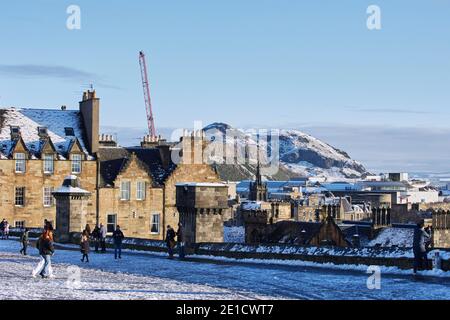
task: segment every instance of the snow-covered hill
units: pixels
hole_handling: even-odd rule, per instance
[[[279,137],[279,149],[280,165],[277,173],[266,176],[267,179],[274,180],[283,180],[295,177],[319,177],[328,180],[347,178],[358,178],[367,172],[362,164],[354,160],[345,152],[307,134],[297,130],[280,130]],[[214,123],[205,127],[204,130],[209,137],[216,132],[220,132],[224,137],[226,132],[233,132],[232,136],[227,135],[224,140],[226,149],[234,148],[237,145],[256,145],[256,136],[242,130],[234,128],[224,123]],[[223,164],[217,165],[218,172],[222,179],[227,180],[240,180],[253,178],[255,171],[255,164]],[[270,143],[260,142],[261,149],[265,149],[268,143],[269,156],[270,154]]]

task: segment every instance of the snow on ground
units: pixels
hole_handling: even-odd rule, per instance
[[[299,261],[284,261],[288,264],[271,264],[261,260],[237,261],[233,259],[204,257],[196,257],[187,261],[169,260],[163,255],[148,252],[142,253],[126,251],[121,261],[114,261],[111,252],[104,254],[91,253],[91,264],[80,263],[80,251],[57,250],[53,262],[56,278],[48,280],[30,278],[31,271],[38,261],[36,249],[30,248],[32,256],[24,257],[17,253],[20,247],[17,241],[0,241],[0,275],[3,286],[0,292],[0,299],[283,299],[450,299],[449,280],[445,278],[415,278],[403,271],[403,274],[389,274],[384,272],[388,270],[382,267],[381,290],[367,290],[367,279],[370,274],[366,274],[367,266],[360,266],[352,271],[346,266],[320,266]],[[68,276],[67,271],[68,266],[80,266],[82,283],[80,288],[68,288],[66,284]]]
[[[237,261],[233,259],[205,257],[196,257],[188,261],[169,260],[161,254],[147,252],[141,253],[126,251],[121,261],[114,261],[111,253],[103,254],[91,253],[91,264],[81,264],[79,251],[57,250],[53,262],[56,278],[50,280],[34,279],[30,277],[31,271],[38,261],[36,249],[30,248],[31,257],[23,257],[17,253],[20,247],[17,241],[0,241],[0,276],[3,284],[0,293],[0,299],[284,299],[450,299],[449,280],[445,278],[415,278],[403,271],[404,274],[390,275],[387,268],[382,268],[381,290],[367,290],[367,266],[353,266],[353,270],[346,266],[323,265],[319,268],[313,264],[300,261],[285,261],[278,264],[270,264],[262,260]],[[67,269],[70,266],[80,266],[82,283],[80,288],[67,288],[66,283],[68,278]],[[69,248],[77,246],[65,245]]]
[[[244,243],[245,241],[245,228],[242,226],[235,226],[231,227],[224,227],[224,242],[233,243]]]
[[[154,299],[269,299],[273,296],[249,292],[244,289],[238,290],[232,290],[220,286],[207,284],[200,281],[191,281],[190,277],[196,276],[185,274],[185,279],[172,279],[171,274],[176,274],[182,266],[182,262],[169,260],[164,257],[130,257],[124,254],[123,259],[115,261],[111,253],[107,254],[91,254],[91,262],[87,264],[80,261],[80,254],[76,251],[58,250],[53,259],[53,268],[56,279],[31,278],[31,272],[40,260],[36,249],[30,248],[31,256],[22,256],[16,252],[19,248],[19,243],[12,241],[0,241],[0,274],[2,285],[0,292],[0,300],[13,299]],[[74,288],[71,281],[73,273],[71,271],[73,266],[80,266],[81,283],[79,288]],[[151,275],[155,269],[166,269],[166,274],[157,276]],[[200,267],[196,272],[203,272]],[[186,261],[185,265],[193,264]]]
[[[410,228],[396,228],[387,228],[381,231],[381,233],[374,239],[369,242],[368,246],[374,246],[379,244],[383,247],[397,246],[400,247],[412,248],[413,242],[414,229]]]

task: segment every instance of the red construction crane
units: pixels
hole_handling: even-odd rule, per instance
[[[140,51],[139,54],[139,60],[141,71],[141,75],[145,101],[147,117],[147,122],[148,126],[149,134],[152,137],[156,137],[156,130],[154,122],[152,107],[151,102],[150,92],[148,78],[145,56],[144,51]]]

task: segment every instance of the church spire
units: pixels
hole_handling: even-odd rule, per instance
[[[258,141],[257,148],[257,164],[255,177],[255,181],[250,183],[249,198],[249,200],[254,201],[267,201],[268,197],[268,195],[267,184],[262,181],[260,166],[260,154],[259,143]]]
[[[259,159],[260,155],[259,142],[257,145],[257,160],[256,177],[256,181],[255,181],[257,186],[260,186],[262,184],[262,180],[260,172],[260,161]]]

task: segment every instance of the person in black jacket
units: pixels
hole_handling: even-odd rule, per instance
[[[51,268],[51,257],[54,253],[54,249],[53,244],[51,238],[47,236],[45,232],[39,237],[39,238],[37,242],[37,249],[39,250],[39,254],[41,255],[44,260],[44,263],[40,270],[37,273],[41,275],[42,278],[49,278],[50,275],[49,270],[50,266]]]
[[[100,238],[100,229],[98,225],[97,224],[92,232],[91,236],[94,242],[95,253],[96,252],[97,254],[99,250]]]
[[[169,225],[167,226],[166,237],[166,242],[168,249],[169,258],[172,259],[173,257],[173,249],[175,246],[175,234],[176,236],[174,229]]]
[[[178,229],[176,233],[177,237],[178,246],[179,252],[179,257],[180,259],[184,259],[185,255],[185,243],[183,235],[183,227],[181,221],[178,225]]]
[[[414,262],[413,271],[415,275],[419,270],[424,270],[427,266],[428,262],[427,261],[427,243],[430,239],[430,235],[425,231],[424,225],[424,221],[422,219],[417,225],[414,230],[413,246]]]
[[[115,230],[112,235],[115,251],[115,259],[117,259],[117,256],[120,260],[121,258],[122,240],[124,239],[124,235],[120,229],[120,227],[121,226],[117,225]]]
[[[22,249],[20,251],[21,254],[26,255],[27,255],[27,249],[29,238],[29,232],[28,228],[25,228],[21,236]]]

